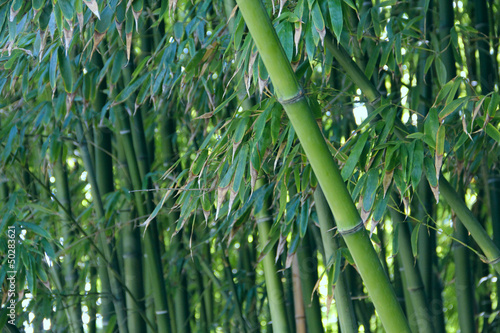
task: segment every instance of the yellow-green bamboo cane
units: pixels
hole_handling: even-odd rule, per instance
[[[343,181],[339,171],[315,120],[301,88],[288,61],[267,13],[260,0],[237,0],[244,19],[259,51],[261,57],[268,71],[280,101],[284,108],[298,136],[302,146],[320,183],[337,222],[339,230],[343,236],[387,332],[410,332],[407,321],[365,229],[359,214]]]

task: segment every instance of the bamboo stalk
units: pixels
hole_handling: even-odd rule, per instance
[[[473,293],[473,289],[474,287],[471,280],[471,267],[469,258],[470,252],[466,247],[469,242],[468,232],[464,226],[458,218],[455,218],[454,224],[455,230],[454,235],[454,239],[452,247],[455,265],[455,287],[458,311],[459,325],[462,332],[476,332],[474,307],[472,306],[475,301]],[[459,189],[459,193],[464,191]]]
[[[477,47],[479,55],[480,83],[481,89],[481,93],[485,95],[494,90],[494,86],[496,77],[493,65],[492,57],[490,53],[490,45],[489,41],[490,31],[489,32],[490,27],[488,17],[487,1],[481,0],[474,0],[475,27],[480,34],[479,39],[477,42]]]
[[[172,117],[170,107],[174,106],[172,101],[161,114],[160,130],[162,141],[161,149],[164,166],[168,168],[175,163],[177,156],[174,145],[172,140],[175,136],[176,128],[175,119]],[[187,283],[185,270],[181,268],[177,276],[177,287],[174,292],[175,314],[175,320],[177,331],[183,332],[190,329],[189,324],[189,297],[187,291]],[[182,229],[170,237],[169,251],[173,254],[173,257],[184,257],[185,251],[182,239],[183,231]],[[168,227],[175,231],[175,226],[178,221],[180,214],[178,210],[173,210],[168,215]],[[169,197],[166,202],[166,207],[175,207],[175,198]]]
[[[98,233],[100,247],[103,252],[105,261],[110,263],[108,276],[113,297],[113,302],[119,328],[121,333],[125,333],[128,332],[126,321],[125,305],[121,288],[117,279],[118,275],[118,267],[115,254],[113,255],[107,241],[107,240],[104,230]],[[91,191],[96,214],[101,223],[103,223],[105,218],[104,207],[98,185],[96,176],[84,134],[83,128],[81,122],[77,121],[76,125],[78,141],[89,182],[91,186]],[[105,275],[100,277],[106,279],[105,272],[99,271]]]
[[[399,223],[398,234],[393,236],[399,238],[399,251],[400,261],[403,267],[404,273],[405,286],[408,293],[407,303],[411,303],[412,307],[412,311],[407,311],[409,319],[410,325],[414,325],[418,328],[418,332],[425,333],[431,333],[435,331],[430,316],[430,312],[428,308],[422,280],[418,268],[415,264],[415,259],[413,256],[411,246],[411,236],[409,226],[409,224],[402,221],[401,214],[393,209],[391,209],[391,214],[394,224]]]
[[[245,21],[271,78],[279,99],[285,110],[298,136],[302,146],[323,189],[326,197],[352,256],[358,268],[386,330],[390,332],[409,332],[409,327],[402,310],[397,301],[391,286],[368,236],[358,212],[342,179],[337,166],[331,155],[307,102],[291,68],[261,0],[240,0],[237,1]],[[260,227],[265,232],[265,227]]]
[[[64,205],[66,209],[60,212],[65,218],[62,224],[62,236],[67,243],[74,237],[70,227],[72,219],[65,214],[72,214],[71,200],[68,183],[67,170],[62,160],[63,156],[62,151],[54,166],[54,171],[56,178],[57,197],[58,197],[61,204]],[[64,288],[69,295],[75,294],[79,294],[79,289],[77,285],[78,281],[78,276],[75,265],[76,261],[70,254],[66,253],[63,260],[62,269],[64,276]],[[68,320],[70,332],[76,333],[83,332],[81,309],[80,301],[78,297],[67,297],[67,308]]]
[[[299,269],[300,282],[302,298],[301,302],[302,302],[305,312],[308,333],[323,333],[324,329],[322,324],[321,311],[318,294],[314,290],[315,285],[318,280],[317,259],[312,249],[312,243],[310,239],[311,235],[307,232],[297,250],[296,256]]]
[[[289,327],[286,310],[285,309],[285,301],[281,279],[278,272],[278,268],[275,264],[274,259],[276,256],[276,246],[266,254],[262,260],[265,278],[268,302],[271,315],[273,331],[283,333],[292,332]],[[269,202],[265,201],[262,208],[259,212],[253,212],[256,219],[259,237],[259,246],[261,252],[263,250],[268,241],[270,228],[270,221],[271,217],[269,213]],[[265,185],[265,181],[263,178],[258,178],[255,190]]]
[[[439,0],[439,36],[441,43],[441,50],[442,48],[441,58],[445,66],[447,74],[447,80],[448,80],[456,76],[456,67],[455,60],[451,43],[450,33],[450,29],[454,26],[454,17],[453,0]]]
[[[294,306],[295,332],[298,333],[307,333],[306,318],[304,306],[304,298],[302,290],[302,286],[300,276],[299,261],[298,256],[296,253],[293,257],[292,266],[292,272],[294,295]],[[321,316],[320,321],[321,323]]]
[[[147,270],[149,271],[151,284],[153,293],[158,331],[168,333],[170,330],[169,315],[165,285],[163,282],[163,273],[161,261],[159,254],[158,241],[155,222],[153,221],[144,233],[145,237],[144,246],[145,244]],[[117,114],[118,126],[120,133],[119,140],[124,149],[127,162],[129,167],[129,171],[134,189],[142,189],[142,184],[141,177],[136,157],[130,129],[130,125],[128,117],[123,110]],[[141,192],[135,191],[134,196],[137,209],[140,216],[147,216],[147,212]]]
[[[139,229],[131,222],[133,214],[131,209],[120,211],[120,219],[122,224],[121,235],[122,239],[124,278],[126,286],[133,293],[132,295],[126,294],[128,327],[130,332],[143,332],[147,329],[145,322],[141,315],[145,311],[144,304],[144,291],[143,272],[142,253]],[[121,175],[122,186],[127,189],[132,188],[130,181],[130,177],[128,173],[128,166],[122,145],[118,145],[118,157],[120,162],[117,166]],[[139,301],[138,305],[134,302],[133,298]]]
[[[314,199],[318,216],[318,220],[320,227],[325,253],[324,260],[326,266],[329,261],[336,256],[336,253],[339,249],[338,239],[334,236],[335,226],[333,217],[320,185],[315,190],[314,195]],[[348,284],[348,280],[345,272],[340,272],[338,280],[336,284],[334,294],[340,326],[343,333],[354,333],[358,331],[358,326],[351,297],[350,290]]]

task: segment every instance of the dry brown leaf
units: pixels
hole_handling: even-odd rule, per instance
[[[92,0],[88,1],[87,0],[83,0],[83,1],[85,4],[98,19],[100,20],[100,16],[97,2],[96,0]]]

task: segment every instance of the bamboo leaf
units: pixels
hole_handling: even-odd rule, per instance
[[[438,130],[438,132],[436,138],[436,146],[435,159],[436,177],[438,181],[439,179],[440,171],[442,163],[444,153],[445,135],[445,129],[444,125],[441,125]]]
[[[438,116],[437,111],[435,108],[431,108],[425,120],[424,125],[424,133],[426,137],[426,138],[430,139],[430,146],[435,149],[435,141],[439,126],[439,120]]]
[[[424,161],[424,165],[427,179],[431,187],[431,189],[433,193],[437,203],[439,202],[439,197],[438,180],[436,176],[436,170],[434,165],[431,159],[425,156]]]
[[[170,195],[172,191],[171,189],[167,190],[165,194],[155,208],[148,218],[147,218],[145,222],[143,222],[140,226],[145,228],[146,230],[152,220],[156,217],[160,210],[163,206],[165,202]]]
[[[356,143],[343,168],[342,167],[341,175],[345,182],[351,176],[360,157],[366,142],[368,138],[369,134],[368,132],[364,132],[359,138]]]
[[[494,92],[491,97],[490,103],[488,104],[487,111],[488,115],[490,118],[494,118],[495,116],[500,103],[500,94]]]
[[[237,163],[233,163],[229,168],[225,174],[222,180],[219,184],[219,188],[225,188],[229,186],[233,176],[235,170],[236,164]]]
[[[423,169],[424,153],[424,149],[422,141],[418,140],[415,143],[415,147],[413,155],[413,165],[411,173],[411,179],[413,188],[416,189],[420,181]]]
[[[302,238],[305,236],[307,229],[308,224],[309,200],[307,200],[302,206],[300,215],[300,219],[299,230],[300,238]]]
[[[56,88],[57,68],[57,61],[58,59],[57,52],[53,52],[50,59],[49,68],[49,79],[51,87],[54,90]]]
[[[375,206],[374,206],[372,218],[375,223],[382,221],[382,219],[387,209],[387,205],[390,197],[392,196],[388,195],[384,195],[381,199],[379,195],[379,199],[375,201]]]
[[[19,221],[18,223],[23,229],[27,229],[41,236],[46,239],[50,240],[52,239],[48,231],[38,225],[28,222],[23,221]]]
[[[469,97],[463,97],[452,101],[452,102],[445,106],[441,112],[439,114],[439,120],[441,121],[459,108],[464,104],[465,104],[469,101]]]
[[[442,57],[437,57],[435,60],[436,71],[439,83],[441,86],[445,85],[447,77],[448,77],[447,71],[443,61],[441,58]]]
[[[312,6],[311,11],[312,20],[314,25],[314,26],[321,41],[322,45],[324,44],[324,38],[326,33],[324,20],[322,15],[321,10],[317,1],[316,0]],[[314,44],[317,46],[317,43]]]
[[[268,106],[259,116],[255,122],[253,126],[255,134],[255,141],[258,142],[262,136],[267,119],[267,118],[270,113],[272,106]]]
[[[87,0],[83,0],[83,1],[85,4],[98,19],[100,20],[100,16],[98,8],[98,5],[96,0],[92,0],[88,1]]]
[[[61,75],[63,79],[64,86],[67,93],[73,93],[74,91],[74,75],[71,63],[69,57],[65,55],[65,50],[64,52],[62,48],[58,48],[58,60],[59,66],[61,70]]]
[[[421,224],[419,223],[417,223],[415,228],[413,228],[411,236],[411,245],[413,256],[416,258],[418,254],[418,239],[419,231]]]
[[[337,40],[340,40],[343,27],[342,1],[340,0],[328,0],[328,5],[331,21],[332,28]]]
[[[96,23],[95,27],[95,31],[96,31],[101,34],[105,34],[110,27],[113,19],[114,11],[108,6],[106,6],[103,11],[102,10],[101,16]]]
[[[398,65],[402,65],[403,60],[402,57],[402,53],[401,38],[401,34],[397,34],[396,38],[395,47],[395,51],[396,61]]]
[[[174,37],[178,44],[181,40],[184,34],[184,26],[182,22],[176,22],[174,25],[173,31],[174,33]]]
[[[61,9],[63,15],[66,20],[72,20],[74,17],[74,7],[72,3],[68,0],[58,0],[58,4]]]
[[[146,73],[137,79],[130,82],[125,89],[120,92],[116,97],[114,103],[115,105],[123,102],[127,100],[142,84],[148,77],[150,73]]]
[[[378,170],[376,169],[372,169],[368,171],[368,174],[363,195],[363,209],[365,212],[369,212],[373,206],[377,189],[378,187]]]
[[[6,143],[2,153],[2,160],[5,161],[6,161],[10,154],[12,150],[12,146],[14,139],[18,134],[18,130],[15,124],[10,130],[7,141],[7,143]]]
[[[496,128],[490,123],[489,122],[486,126],[485,130],[488,135],[499,143],[500,143],[500,131]]]

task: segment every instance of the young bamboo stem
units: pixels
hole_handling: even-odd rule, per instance
[[[292,332],[289,327],[286,310],[285,309],[285,301],[281,279],[279,275],[277,267],[274,260],[276,256],[276,247],[273,247],[267,255],[262,259],[265,278],[268,302],[271,314],[272,324],[273,331],[285,333]],[[271,217],[269,211],[270,206],[268,202],[264,202],[262,209],[258,212],[253,212],[256,219],[259,237],[259,247],[262,252],[269,239],[270,223]],[[261,178],[256,181],[256,189],[257,189],[265,185],[265,180]]]

